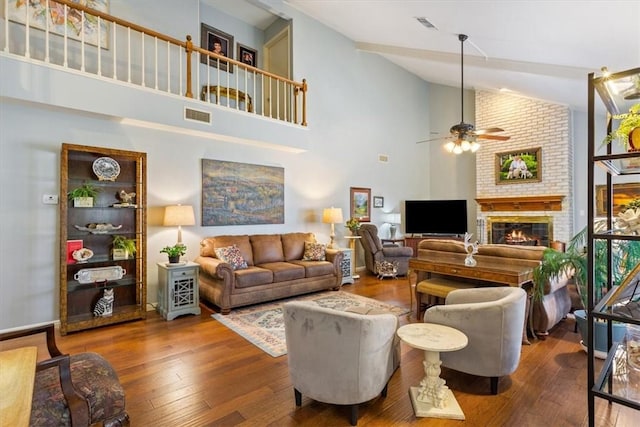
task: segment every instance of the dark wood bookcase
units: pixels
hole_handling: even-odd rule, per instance
[[[60,198],[60,316],[62,334],[146,317],[146,153],[102,148],[63,143],[61,151]],[[91,207],[74,207],[74,200],[68,200],[67,194],[84,183],[90,184],[99,191]],[[125,259],[114,259],[112,252],[112,240],[117,235],[136,240],[136,253]],[[106,317],[93,315],[94,307],[106,288],[114,289],[113,315]],[[120,172],[101,179],[94,170],[94,164],[99,158],[111,165],[115,161]],[[77,262],[71,258],[71,248],[74,245],[90,249],[94,255],[85,262]],[[123,207],[119,195],[122,190],[128,193],[135,192],[135,200]],[[96,223],[103,227],[108,224],[117,229],[95,232]],[[98,279],[87,284],[86,274],[90,270],[91,280],[95,275]],[[121,277],[108,277],[114,269],[121,272]],[[94,272],[108,272],[101,275]]]

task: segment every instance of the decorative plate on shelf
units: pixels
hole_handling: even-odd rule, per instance
[[[93,162],[93,171],[100,181],[115,181],[120,173],[120,166],[117,161],[109,157],[100,157]]]

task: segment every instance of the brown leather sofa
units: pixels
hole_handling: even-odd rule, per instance
[[[304,260],[305,242],[316,242],[314,233],[288,233],[286,234],[230,235],[207,237],[201,241],[200,255],[195,261],[200,265],[199,274],[199,284],[200,298],[219,307],[222,314],[228,314],[233,308],[329,289],[338,290],[342,282],[342,252],[329,250],[325,252],[326,260]],[[226,248],[234,245],[238,248],[248,267],[234,270],[231,264],[218,258],[215,249]]]
[[[532,301],[529,321],[532,328],[538,336],[547,335],[550,329],[567,316],[571,309],[572,304],[568,286],[570,277],[562,277],[544,284],[544,292],[541,299]],[[478,246],[478,253],[473,257],[479,260],[483,257],[500,258],[505,263],[516,261],[521,262],[525,260],[532,262],[532,269],[541,261],[545,246],[524,246],[500,244],[486,244]],[[466,254],[463,243],[458,241],[433,239],[421,241],[418,246],[418,258],[422,257],[437,256],[439,252],[449,252],[458,253],[461,257]],[[416,292],[417,302],[417,307],[421,307],[420,294]],[[483,282],[477,282],[474,286],[483,286],[488,284]],[[525,285],[525,290],[531,292],[531,285]]]

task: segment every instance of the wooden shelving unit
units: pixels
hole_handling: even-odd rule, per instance
[[[60,198],[60,317],[62,334],[146,317],[146,153],[109,149],[64,143],[61,150]],[[74,207],[73,201],[67,199],[68,192],[79,186],[87,182],[99,190],[92,207]],[[136,253],[127,259],[114,259],[112,255],[112,240],[117,234],[136,241]],[[105,288],[114,289],[113,315],[106,317],[93,315],[93,310]],[[116,162],[119,172],[113,180],[101,180],[94,170],[94,162],[101,158]],[[75,240],[80,247],[89,248],[95,254],[85,262],[77,262],[70,258],[68,242]],[[102,280],[97,271],[111,271],[114,269],[123,272],[122,278]],[[135,201],[128,206],[123,206],[118,194],[123,190],[128,193],[135,192]],[[78,228],[92,229],[97,224],[110,224],[117,229],[104,232],[87,231]],[[87,272],[90,278],[99,277],[97,281],[87,282]]]

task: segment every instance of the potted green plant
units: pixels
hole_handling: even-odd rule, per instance
[[[572,275],[584,309],[573,311],[583,340],[587,338],[587,253],[585,249],[587,238],[587,229],[586,227],[571,239],[564,253],[550,248],[545,250],[540,265],[533,270],[534,285],[533,299],[540,299],[544,291],[544,285],[548,280],[556,278],[564,274]],[[640,261],[640,241],[630,241],[612,240],[612,280],[614,284],[619,284]],[[594,298],[597,303],[607,292],[607,241],[597,239],[594,243]],[[595,322],[596,347],[596,351],[606,354],[607,346],[607,333],[606,322]],[[614,323],[613,341],[618,341],[623,338],[626,330],[624,325]],[[598,221],[595,225],[596,230],[603,231],[606,225],[605,221]]]
[[[160,253],[167,253],[170,263],[174,264],[179,262],[180,257],[186,253],[186,246],[180,243],[173,246],[166,246],[160,250]]]
[[[640,144],[640,103],[632,105],[628,113],[613,115],[613,119],[620,120],[618,127],[606,136],[603,142],[605,144],[611,143],[612,141],[617,140],[628,150],[640,150]],[[639,139],[636,141],[631,141],[631,135],[633,131],[635,138]]]
[[[74,207],[93,207],[94,198],[95,198],[100,190],[89,183],[83,181],[82,185],[74,189],[68,193],[68,199],[74,201]]]
[[[346,228],[350,230],[353,235],[356,235],[361,226],[359,219],[355,218],[350,218],[345,224]]]
[[[113,259],[116,260],[128,259],[136,253],[136,243],[135,239],[130,239],[124,236],[118,235],[113,237],[112,246],[113,246],[112,255]]]

